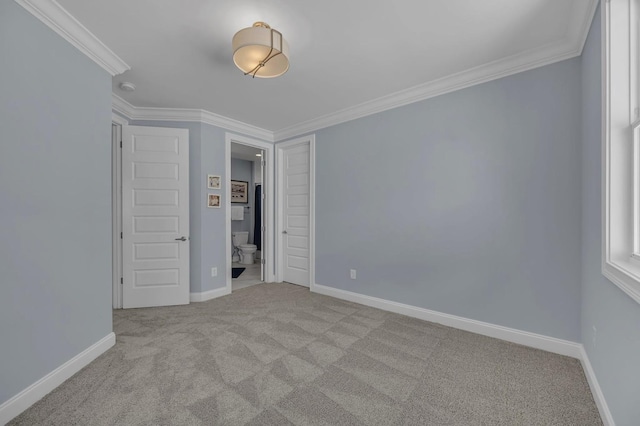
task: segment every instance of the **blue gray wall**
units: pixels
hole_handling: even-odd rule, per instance
[[[598,14],[581,57],[326,129],[317,132],[317,283],[560,338],[583,342],[617,424],[632,425],[640,418],[640,368],[636,359],[640,349],[640,307],[601,275],[600,23]],[[0,2],[0,57],[4,59],[0,84],[0,125],[3,141],[0,145],[0,214],[4,232],[0,242],[0,334],[3,343],[0,355],[0,404],[111,332],[111,282],[110,155],[111,79],[108,74],[13,2]],[[226,260],[224,210],[205,207],[206,174],[224,174],[224,130],[207,124],[154,122],[131,123],[190,129],[191,265],[192,293],[224,287],[224,274],[210,278],[210,267],[224,268]],[[350,268],[358,269],[358,281],[348,279]]]
[[[0,146],[0,218],[2,225],[0,244],[0,347],[0,404],[1,404],[112,332],[111,289],[111,81],[110,75],[14,2],[3,0],[0,5],[0,124],[2,142]]]
[[[224,272],[226,268],[226,223],[225,218],[226,186],[222,185],[221,190],[208,190],[206,184],[207,174],[220,175],[223,182],[227,179],[225,172],[225,130],[211,125],[191,122],[143,121],[131,121],[130,125],[178,128],[185,128],[189,130],[190,218],[190,290],[193,294],[224,287],[226,283],[226,276]],[[207,192],[221,194],[223,206],[219,209],[206,207]],[[211,277],[211,267],[218,267],[218,273],[217,277]]]
[[[316,136],[317,185],[316,198],[316,283],[327,286],[572,341],[580,341],[580,217],[581,213],[580,100],[580,58],[576,58],[317,131]],[[349,269],[357,269],[358,280],[349,280]]]
[[[244,220],[240,221],[231,221],[231,226],[232,232],[241,231],[245,231],[249,232],[249,243],[253,243],[253,230],[251,224],[251,216],[254,210],[254,190],[253,167],[253,162],[245,160],[231,158],[231,180],[238,180],[248,182],[248,187],[249,191],[248,198],[248,203],[235,203],[231,206],[246,206],[250,208],[244,210]]]
[[[601,274],[601,204],[602,200],[601,185],[602,158],[601,153],[601,20],[599,11],[595,18],[582,55],[582,135],[583,139],[582,160],[582,174],[583,178],[582,195],[582,340],[617,426],[637,425],[640,420],[640,317],[640,306]],[[597,329],[595,344],[593,340],[593,326]]]
[[[222,207],[218,209],[206,207],[205,198],[208,191],[205,185],[207,174],[222,175],[222,182],[226,182],[227,176],[225,172],[225,130],[208,124],[203,124],[200,166],[200,180],[202,187],[199,201],[192,200],[190,208],[196,208],[194,202],[198,203],[202,216],[200,230],[194,229],[194,234],[199,232],[201,240],[200,247],[201,269],[201,291],[204,292],[226,286],[225,275],[227,257],[232,255],[226,251],[226,240],[227,224],[225,208],[227,201],[226,187],[223,185],[221,190],[212,191],[221,194]],[[211,267],[218,267],[218,277],[211,277]]]

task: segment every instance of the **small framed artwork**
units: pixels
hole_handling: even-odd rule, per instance
[[[231,203],[248,203],[248,182],[242,181],[231,180]]]
[[[220,208],[221,204],[221,199],[219,194],[208,194],[207,203],[207,207],[212,208]]]
[[[221,189],[221,177],[217,175],[207,175],[207,181],[208,189]]]

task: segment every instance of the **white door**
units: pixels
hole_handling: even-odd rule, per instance
[[[310,147],[309,142],[282,149],[282,171],[283,175],[282,190],[282,210],[283,216],[282,231],[283,281],[309,287],[310,250]]]
[[[188,130],[133,126],[123,126],[122,148],[123,264],[123,308],[176,305],[189,303],[189,163]]]

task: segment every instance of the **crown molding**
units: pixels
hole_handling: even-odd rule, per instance
[[[576,57],[581,55],[599,0],[589,0],[584,2],[574,2],[577,17],[568,23],[565,39],[539,48],[533,49],[400,91],[297,124],[274,132],[204,110],[198,109],[144,108],[134,106],[114,94],[113,109],[133,120],[172,121],[188,121],[203,122],[271,142],[283,141],[321,129],[410,104],[547,65]],[[15,0],[19,2],[41,2],[45,0]]]
[[[199,109],[166,108],[138,107],[134,106],[115,94],[112,94],[112,109],[131,120],[166,121],[199,122],[216,126],[226,130],[235,132],[270,142],[274,141],[273,136],[273,132],[236,120],[213,113],[205,110]]]
[[[14,0],[21,6],[70,43],[105,70],[112,76],[120,74],[130,69],[128,65],[69,13],[55,0]]]
[[[558,42],[520,53],[467,70],[403,90],[288,127],[273,132],[275,142],[295,137],[321,129],[413,103],[533,69],[581,55],[599,0],[588,0],[588,4],[584,5],[580,2],[575,2],[573,6],[580,7],[580,15],[569,24],[565,38]]]
[[[499,60],[406,89],[313,119],[274,132],[275,141],[281,141],[307,133],[385,111],[442,95],[547,65],[577,56],[574,46],[566,41],[532,52],[520,53],[504,59]]]
[[[575,43],[578,55],[581,55],[589,33],[595,14],[599,4],[599,0],[588,0],[587,5],[581,9],[582,15],[570,22],[567,33],[569,39]],[[578,2],[576,3],[580,4],[582,3]]]
[[[112,94],[112,109],[120,114],[124,116],[130,121],[135,113],[136,107],[126,101],[120,97],[115,94]]]

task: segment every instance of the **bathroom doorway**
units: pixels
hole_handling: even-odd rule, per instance
[[[273,281],[273,270],[270,266],[272,250],[270,246],[272,230],[271,222],[273,218],[270,186],[272,185],[270,159],[273,154],[273,146],[266,143],[227,134],[227,199],[228,259],[227,284],[232,292],[251,286]]]

